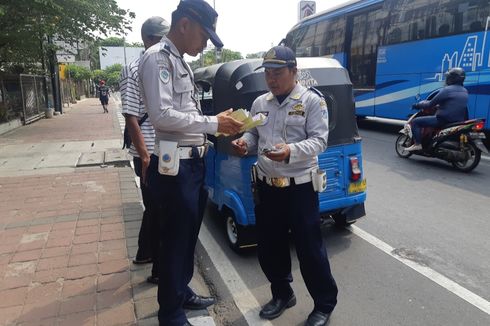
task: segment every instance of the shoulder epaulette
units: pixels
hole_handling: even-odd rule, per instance
[[[160,47],[160,51],[165,53],[165,54],[169,55],[171,54],[171,50],[169,45],[165,43],[162,43],[163,46]]]
[[[308,91],[309,90],[313,92],[322,98],[324,98],[324,97],[323,93],[314,87],[308,87]]]

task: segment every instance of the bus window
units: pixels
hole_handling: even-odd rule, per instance
[[[482,31],[485,27],[487,18],[490,14],[488,4],[488,0],[469,0],[465,1],[457,0],[441,0],[438,18],[439,28],[446,28],[447,34],[453,34]]]
[[[313,47],[318,51],[318,56],[322,56],[339,53],[343,52],[345,21],[345,17],[338,17],[330,20],[326,20],[318,23],[316,29],[316,34]]]
[[[346,21],[345,17],[339,17],[331,19],[328,28],[325,41],[326,54],[332,54],[339,53],[343,52],[344,47],[345,29]]]
[[[404,0],[395,0],[389,2],[390,18],[390,29],[387,35],[386,44],[394,44],[408,41],[412,41],[424,39],[432,35],[438,33],[433,31],[434,25],[433,18],[438,12],[438,2],[433,0],[406,1]]]
[[[381,9],[376,10],[350,17],[351,34],[349,60],[349,68],[351,80],[355,88],[374,88],[375,84],[375,79],[377,54],[377,50],[380,42],[384,37],[384,21],[386,18],[386,12]]]
[[[301,38],[297,38],[296,43],[297,45],[295,51],[297,56],[302,57],[308,57],[317,56],[319,55],[313,52],[317,52],[313,48],[316,30],[316,24],[311,24],[311,25],[304,27],[304,31],[297,36],[302,36]]]

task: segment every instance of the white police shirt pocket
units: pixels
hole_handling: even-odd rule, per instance
[[[173,85],[175,93],[180,96],[180,104],[182,105],[192,100],[192,93],[194,90],[194,86],[192,82],[188,72],[182,67],[177,67],[176,72],[176,77],[174,81],[173,80]]]
[[[261,124],[256,127],[266,126],[267,125],[269,121],[269,116],[268,118],[269,112],[270,111],[258,111],[254,114],[259,115],[257,114],[262,114],[264,118]]]
[[[287,142],[297,142],[306,139],[306,132],[305,128],[306,122],[306,116],[304,111],[289,111],[287,116],[285,119],[285,133]]]

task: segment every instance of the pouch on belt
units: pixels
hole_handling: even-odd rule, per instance
[[[312,184],[313,184],[314,191],[318,192],[322,192],[326,190],[327,185],[327,181],[326,172],[325,170],[316,169],[311,171]]]
[[[178,142],[166,141],[159,141],[159,159],[158,170],[160,174],[174,176],[178,174],[179,170],[180,154],[179,156]]]

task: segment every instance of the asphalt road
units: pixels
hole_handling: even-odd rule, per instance
[[[490,310],[482,311],[490,307],[490,186],[490,160],[485,158],[471,174],[460,173],[443,161],[412,157],[408,159],[399,158],[394,151],[394,144],[399,125],[368,120],[360,123],[360,132],[363,139],[364,167],[368,183],[367,216],[355,223],[355,227],[340,231],[332,226],[326,226],[323,232],[333,272],[339,287],[339,302],[328,325],[490,325]],[[214,292],[220,299],[214,311],[216,323],[223,325],[302,325],[313,306],[299,271],[298,263],[292,248],[294,282],[293,286],[299,303],[271,323],[260,320],[257,316],[259,308],[270,299],[269,284],[262,273],[253,248],[240,257],[226,246],[224,222],[211,205],[207,212],[200,237],[202,245],[198,251],[201,256],[201,267]],[[376,241],[366,241],[362,234]]]

